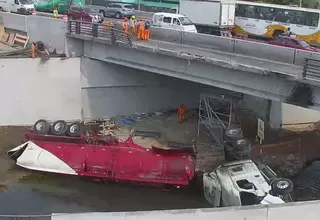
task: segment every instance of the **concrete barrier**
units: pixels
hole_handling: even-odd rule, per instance
[[[136,10],[135,12],[137,17],[144,18],[151,20],[153,16],[154,13],[152,12],[148,12]]]
[[[151,27],[150,32],[151,36],[150,38],[154,40],[159,40],[168,42],[181,44],[182,43],[181,40],[182,40],[181,36],[181,32],[179,31],[174,30],[166,29],[155,27]]]
[[[27,16],[16,14],[5,12],[0,12],[0,17],[1,15],[3,19],[3,23],[4,27],[19,31],[23,32],[27,32]]]
[[[0,126],[11,125],[31,125],[36,121],[42,118],[50,120],[77,120],[81,119],[81,100],[80,79],[81,75],[80,68],[80,58],[72,58],[65,60],[60,60],[60,58],[51,58],[45,63],[41,63],[40,58],[36,59],[26,58],[8,58],[6,59],[0,59],[0,98],[5,104],[1,110],[0,121]]]
[[[318,52],[314,52],[302,50],[296,50],[295,53],[295,57],[294,64],[296,65],[303,66],[305,62],[305,58],[311,58],[320,60],[320,53]]]
[[[258,58],[261,58],[281,62],[293,64],[294,63],[295,49],[276,46],[271,45],[264,43],[254,42],[250,41],[240,40],[236,39],[235,42],[234,53],[237,53]]]
[[[98,220],[102,219],[117,220],[137,220],[135,219],[144,220],[164,220],[162,219],[171,220],[181,219],[188,220],[192,220],[196,219],[201,220],[224,219],[241,220],[247,219],[248,220],[281,220],[285,219],[298,220],[302,219],[309,220],[318,220],[318,210],[320,206],[319,201],[315,201],[311,202],[290,203],[281,205],[262,205],[238,207],[217,208],[201,209],[168,210],[158,211],[127,212],[94,213],[64,214],[52,214],[51,220],[71,220],[75,219],[79,220],[86,219]]]
[[[40,41],[44,42],[44,44],[52,48],[57,50],[58,53],[64,53],[65,51],[65,40],[67,28],[67,22],[64,20],[60,19],[56,19],[48,17],[32,16],[28,16],[27,19],[27,33],[32,41]]]
[[[193,46],[209,48],[214,50],[218,50],[228,52],[234,52],[234,46],[235,40],[231,38],[229,38],[214,36],[210,35],[193,33],[187,32],[182,32],[182,44],[190,45]]]

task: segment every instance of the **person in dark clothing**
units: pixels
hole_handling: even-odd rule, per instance
[[[150,22],[147,20],[145,23],[145,29],[144,36],[144,40],[149,40],[150,38]]]

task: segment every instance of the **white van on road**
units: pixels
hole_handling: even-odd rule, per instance
[[[156,27],[160,27],[168,29],[177,30],[181,31],[197,33],[197,30],[195,26],[189,18],[183,15],[170,13],[165,13],[159,12],[161,13],[154,13],[152,20],[152,24],[151,25]]]
[[[16,13],[25,14],[31,14],[35,9],[34,5],[32,0],[0,0],[0,11],[4,11]]]

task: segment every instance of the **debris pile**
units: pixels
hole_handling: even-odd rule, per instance
[[[20,57],[24,58],[29,57],[35,58],[36,57],[40,57],[42,61],[45,61],[49,59],[49,57],[61,57],[65,58],[67,56],[64,54],[57,54],[55,49],[46,48],[44,43],[41,41],[30,43],[30,37],[26,35],[10,32],[6,32],[3,27],[0,26],[0,44],[2,44],[4,48],[2,52],[2,50],[0,50],[0,58],[10,57],[14,57],[16,58]]]

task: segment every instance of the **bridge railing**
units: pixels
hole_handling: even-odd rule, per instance
[[[132,38],[129,34],[122,31],[118,29],[111,25],[98,23],[94,23],[82,21],[74,20],[69,20],[68,23],[68,33],[71,34],[76,34],[97,38],[110,39],[113,45],[120,43],[127,44],[127,45],[132,46]]]
[[[302,73],[303,78],[307,78],[306,77],[320,80],[320,60],[316,59],[309,58],[305,58],[305,62],[304,66],[303,75]]]

